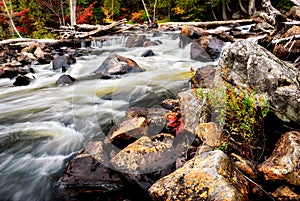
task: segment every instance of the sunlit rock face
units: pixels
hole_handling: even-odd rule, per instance
[[[159,201],[168,200],[211,200],[209,201],[217,200],[240,201],[248,200],[248,183],[242,175],[234,169],[227,155],[221,151],[217,150],[215,151],[205,152],[197,156],[196,156],[174,172],[156,182],[155,184],[150,187],[149,192],[153,200]]]
[[[264,162],[259,166],[258,170],[263,173],[267,180],[286,180],[290,184],[300,186],[300,169],[299,165],[300,155],[300,131],[291,131],[283,134],[279,141],[277,142],[276,147],[271,156]]]
[[[285,121],[292,121],[300,123],[300,118],[299,114],[300,108],[299,87],[300,75],[299,70],[295,68],[291,65],[279,59],[267,50],[259,45],[255,43],[245,40],[239,40],[230,45],[229,47],[224,50],[220,61],[218,65],[219,67],[221,76],[225,82],[232,84],[242,91],[250,87],[258,96],[262,96],[268,100],[272,111],[281,119]]]

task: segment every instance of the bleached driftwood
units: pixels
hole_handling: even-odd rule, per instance
[[[174,26],[181,27],[185,25],[191,25],[197,27],[202,27],[209,28],[213,27],[224,26],[232,24],[249,24],[255,22],[253,19],[242,19],[240,20],[233,20],[219,21],[215,21],[197,22],[171,22],[161,23],[160,22],[159,27],[166,26]]]
[[[119,26],[127,22],[126,18],[118,21],[108,25],[90,25],[84,24],[80,25],[76,25],[74,29],[70,29],[68,26],[67,29],[64,29],[66,27],[61,27],[62,30],[63,28],[63,34],[62,38],[66,39],[73,38],[81,39],[86,38],[97,35],[104,35],[112,33],[117,31],[121,29],[117,26]],[[83,30],[87,30],[87,32],[85,31]]]

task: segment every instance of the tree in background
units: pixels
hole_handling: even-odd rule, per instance
[[[121,5],[119,1],[117,0],[104,0],[102,9],[104,13],[105,17],[104,21],[107,22],[111,22],[115,20],[113,19],[118,19],[120,13],[120,9]]]

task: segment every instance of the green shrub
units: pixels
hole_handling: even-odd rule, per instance
[[[265,98],[259,96],[249,87],[245,91],[236,86],[234,87],[229,84],[219,83],[218,85],[211,88],[208,93],[204,93],[204,89],[201,87],[194,90],[196,96],[202,99],[206,96],[210,103],[212,112],[216,115],[216,122],[223,130],[223,144],[217,148],[224,151],[227,150],[236,151],[248,158],[252,160],[258,160],[261,154],[262,153],[253,153],[253,149],[259,150],[263,150],[264,132],[264,119],[269,111],[269,105]]]

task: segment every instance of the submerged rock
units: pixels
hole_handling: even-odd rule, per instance
[[[131,59],[115,54],[112,54],[105,59],[101,65],[95,72],[98,75],[102,78],[115,78],[121,75],[128,74],[126,73],[131,73],[144,72],[145,70],[139,66],[136,62]]]
[[[156,56],[156,55],[152,50],[148,50],[144,52],[141,56],[143,57],[147,57]]]
[[[15,82],[12,84],[15,86],[26,86],[30,84],[30,78],[26,76],[22,75],[18,75],[16,78]]]
[[[300,109],[300,100],[298,95],[300,86],[300,73],[298,69],[287,63],[279,59],[267,50],[255,43],[245,40],[239,40],[227,47],[223,52],[219,65],[221,76],[224,81],[238,87],[242,90],[246,91],[249,86],[259,96],[264,96],[268,101],[271,107],[271,109],[278,117],[284,121],[293,121],[300,124],[300,117],[299,113]]]
[[[75,82],[75,78],[74,78],[69,75],[64,74],[60,76],[58,80],[57,80],[55,84],[58,86],[66,85],[71,84]]]
[[[269,158],[259,166],[258,170],[264,174],[266,180],[286,180],[290,184],[300,186],[300,169],[299,165],[300,157],[300,131],[292,131],[284,134],[277,143],[276,147]]]
[[[189,200],[201,200],[214,201],[218,200],[237,201],[244,201],[248,200],[248,182],[241,174],[234,169],[228,157],[221,151],[218,150],[214,151],[206,152],[196,156],[192,159],[184,164],[183,166],[172,173],[164,177],[151,186],[148,191],[153,200],[157,201],[174,200],[182,201]]]

